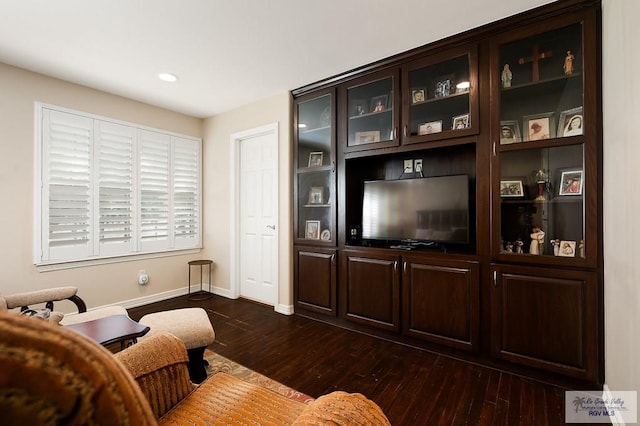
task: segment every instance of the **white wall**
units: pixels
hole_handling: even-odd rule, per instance
[[[637,364],[640,351],[640,226],[636,223],[640,218],[640,181],[638,173],[640,169],[640,135],[638,126],[640,114],[640,26],[637,21],[640,16],[640,2],[636,0],[603,0],[603,45],[604,173],[604,192],[605,308],[605,381],[610,390],[631,390],[640,391],[640,369]]]
[[[283,93],[255,103],[205,120],[204,125],[204,137],[207,142],[205,147],[203,168],[204,174],[205,248],[204,255],[215,262],[214,284],[218,294],[227,294],[231,288],[230,253],[229,249],[230,237],[230,171],[231,167],[230,140],[232,134],[278,122],[279,130],[278,152],[279,174],[279,195],[278,206],[280,215],[277,226],[279,253],[279,296],[278,305],[289,307],[293,305],[292,282],[292,213],[292,191],[291,170],[292,166],[291,115],[291,98],[288,92]]]
[[[86,302],[89,308],[104,305],[136,300],[149,301],[163,294],[173,294],[180,289],[186,290],[187,274],[187,261],[198,258],[199,254],[186,255],[46,272],[40,272],[33,264],[34,158],[34,102],[38,101],[196,137],[202,137],[202,120],[169,111],[6,65],[0,64],[0,219],[1,231],[0,240],[0,293],[9,294],[63,285],[79,286],[79,294]],[[145,287],[137,286],[138,270],[146,269],[151,282]],[[75,311],[74,305],[66,302],[56,308],[65,311]]]

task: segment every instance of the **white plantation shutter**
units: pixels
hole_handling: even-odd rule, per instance
[[[169,177],[170,169],[170,136],[150,131],[139,131],[139,189],[140,211],[140,247],[142,251],[166,249],[170,247],[170,181]]]
[[[92,255],[91,235],[93,231],[91,218],[92,204],[91,168],[92,160],[92,120],[77,115],[62,113],[46,109],[42,116],[42,131],[47,142],[42,148],[43,166],[42,173],[42,232],[41,255],[43,260],[58,259],[81,259]]]
[[[98,185],[98,200],[99,212],[97,216],[98,238],[98,245],[97,252],[101,255],[127,254],[134,250],[134,151],[134,145],[135,129],[123,125],[101,121],[97,121],[95,126],[98,173],[97,179]]]
[[[195,244],[199,245],[200,235],[200,218],[201,214],[200,197],[200,181],[201,171],[200,167],[201,161],[200,145],[198,141],[174,137],[172,145],[173,150],[172,161],[173,194],[174,242],[175,247],[191,247]]]
[[[196,248],[201,248],[201,209],[202,205],[201,176],[201,140],[181,137],[95,117],[83,113],[39,105],[37,109],[40,119],[38,144],[36,151],[40,166],[36,182],[41,183],[37,210],[35,264],[44,264]]]

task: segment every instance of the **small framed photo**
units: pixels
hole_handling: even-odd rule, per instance
[[[363,115],[369,113],[367,100],[361,99],[355,99],[350,102],[350,116],[355,117]]]
[[[308,167],[321,167],[323,164],[323,152],[310,152],[309,156]]]
[[[520,142],[522,141],[520,132],[519,121],[512,120],[508,121],[500,121],[500,144],[508,144]]]
[[[305,223],[305,238],[308,239],[319,240],[320,238],[320,221],[318,220],[307,220]]]
[[[470,126],[470,114],[466,113],[468,114],[465,114],[453,117],[452,126],[453,130],[469,128]]]
[[[517,179],[515,180],[500,180],[500,197],[524,197],[524,186],[522,180]]]
[[[582,195],[583,189],[583,170],[565,170],[561,172],[560,177],[560,181],[558,187],[558,196],[567,196]]]
[[[442,121],[440,120],[438,121],[434,121],[420,124],[418,128],[418,135],[424,135],[442,132]]]
[[[558,137],[566,137],[579,135],[583,135],[583,108],[580,107],[575,108],[563,111],[560,114],[558,126]]]
[[[369,112],[381,112],[386,110],[387,106],[388,95],[379,95],[381,96],[376,96],[371,99],[371,111]]]
[[[575,257],[576,241],[561,240],[559,244],[558,256],[569,257]]]
[[[420,88],[415,88],[411,90],[411,104],[413,105],[422,103],[426,101],[427,97],[426,92],[426,88],[424,87],[418,87]]]
[[[324,241],[328,241],[331,240],[331,232],[327,229],[323,229],[320,235],[320,239]]]
[[[364,132],[356,132],[355,135],[355,142],[354,140],[355,145],[367,144],[381,141],[380,140],[380,131],[368,131]]]
[[[542,140],[551,138],[555,138],[555,127],[554,112],[532,115],[523,117],[523,124],[525,140],[530,141]]]
[[[311,187],[309,191],[308,205],[309,204],[323,204],[324,202],[324,188],[322,187]]]

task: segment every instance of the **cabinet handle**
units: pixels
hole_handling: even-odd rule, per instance
[[[332,161],[332,173],[335,173],[335,161]]]
[[[498,286],[498,282],[497,275],[498,275],[497,271],[493,271],[493,275],[494,287],[497,288]]]
[[[404,125],[403,130],[403,135],[406,139],[407,135],[407,125]]]
[[[330,258],[330,261],[333,266],[335,263],[335,254],[332,254]]]
[[[493,156],[495,157],[497,156],[496,147],[496,143],[494,140],[492,148],[493,152]]]
[[[393,267],[394,269],[394,273],[397,273],[398,269],[398,261],[394,261]]]
[[[394,127],[393,134],[393,138],[396,139],[397,139],[398,135],[398,128],[396,127]]]
[[[403,274],[405,274],[406,276],[408,266],[408,262],[403,262]]]

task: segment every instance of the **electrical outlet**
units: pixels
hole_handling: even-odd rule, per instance
[[[404,166],[403,173],[412,173],[413,171],[413,161],[411,160],[404,160]]]
[[[422,159],[416,159],[415,161],[414,159],[414,164],[415,172],[418,173],[423,171],[422,168]]]

